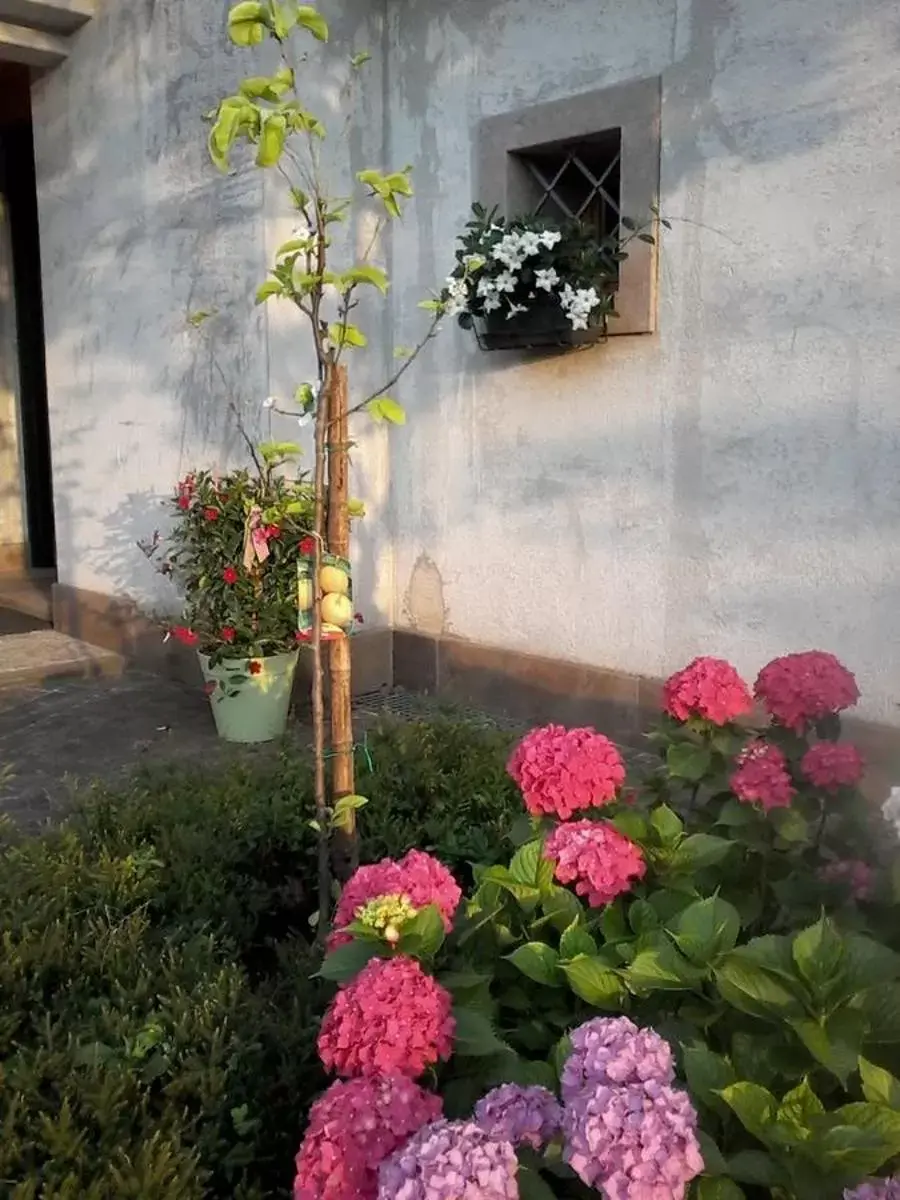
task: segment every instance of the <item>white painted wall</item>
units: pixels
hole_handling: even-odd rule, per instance
[[[659,333],[536,364],[478,351],[460,330],[448,335],[406,393],[411,425],[393,443],[397,615],[403,625],[442,628],[479,642],[660,676],[701,652],[728,656],[750,675],[776,653],[815,646],[836,651],[860,676],[863,716],[898,723],[900,694],[900,342],[897,337],[900,254],[900,101],[896,86],[900,9],[890,0],[501,0],[451,4],[418,1],[391,5],[391,139],[394,161],[415,163],[419,198],[395,244],[395,324],[403,341],[414,295],[447,269],[450,246],[474,196],[473,133],[480,117],[650,74],[663,75],[662,208],[675,222],[662,247]]]
[[[360,541],[359,590],[377,618],[508,647],[658,676],[702,651],[728,656],[750,675],[773,654],[813,645],[834,650],[859,674],[865,716],[899,724],[900,642],[896,631],[900,570],[900,429],[897,271],[900,266],[897,58],[900,15],[894,0],[524,0],[388,0],[387,56],[378,57],[379,3],[342,0],[334,25],[338,41],[310,81],[325,111],[334,105],[338,55],[366,40],[376,53],[363,103],[364,120],[338,165],[414,164],[417,195],[404,225],[383,248],[395,279],[388,318],[363,314],[379,352],[353,376],[357,388],[380,376],[393,345],[413,342],[422,320],[415,304],[449,269],[453,239],[474,198],[473,135],[480,117],[649,74],[663,76],[662,206],[675,223],[662,248],[659,332],[564,358],[526,364],[499,354],[482,355],[462,332],[449,330],[400,391],[411,423],[390,436],[360,427],[356,485],[372,509]],[[220,181],[206,162],[200,114],[248,68],[223,48],[221,7],[210,0],[124,0],[107,6],[80,36],[70,62],[35,87],[35,111],[61,580],[78,586],[158,600],[158,585],[132,545],[156,523],[152,499],[190,465],[235,458],[211,357],[183,330],[186,311],[215,304],[227,312],[216,358],[254,420],[261,397],[290,388],[309,368],[286,312],[253,310],[250,297],[284,228],[274,191],[252,173]]]

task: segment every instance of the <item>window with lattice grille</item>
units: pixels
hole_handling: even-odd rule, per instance
[[[536,215],[554,223],[576,219],[601,239],[616,233],[623,216],[656,232],[654,214],[659,199],[661,84],[658,77],[624,83],[482,119],[477,138],[477,191],[473,198],[489,209],[496,204],[507,217]],[[652,332],[656,326],[657,247],[637,239],[629,243],[627,260],[620,264],[616,304],[620,317],[610,323],[609,334]]]

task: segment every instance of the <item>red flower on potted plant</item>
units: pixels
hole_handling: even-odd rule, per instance
[[[228,566],[223,569],[222,576],[224,582],[229,585],[233,585],[237,582],[239,577],[236,569],[232,566]]]
[[[234,641],[236,634],[234,627],[226,626],[221,629],[220,634],[221,640],[227,643],[231,643]]]
[[[173,626],[170,630],[170,635],[184,645],[190,647],[196,647],[199,641],[198,635],[192,630],[184,626]]]
[[[210,522],[218,520],[219,516],[219,511],[215,508],[210,506],[204,509],[204,516],[206,520]]]

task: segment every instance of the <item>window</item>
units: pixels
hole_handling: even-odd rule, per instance
[[[533,213],[553,221],[578,219],[601,238],[614,232],[622,216],[641,223],[652,220],[659,188],[661,86],[659,77],[626,83],[484,119],[478,128],[476,197],[489,208],[496,204],[509,217]],[[620,265],[616,307],[620,316],[609,325],[610,335],[653,332],[656,322],[657,247],[636,239],[628,247],[628,259]]]

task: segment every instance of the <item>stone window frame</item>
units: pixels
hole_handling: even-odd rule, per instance
[[[580,141],[614,128],[621,131],[621,166],[620,205],[622,214],[640,222],[652,220],[653,246],[636,238],[628,246],[629,257],[621,266],[615,307],[620,316],[609,321],[609,335],[652,333],[656,328],[658,252],[658,223],[652,214],[659,201],[661,138],[661,76],[613,85],[481,119],[476,138],[476,165],[477,199],[489,209],[495,205],[507,216],[518,215],[526,204],[532,184],[528,170],[517,156],[557,143]]]

